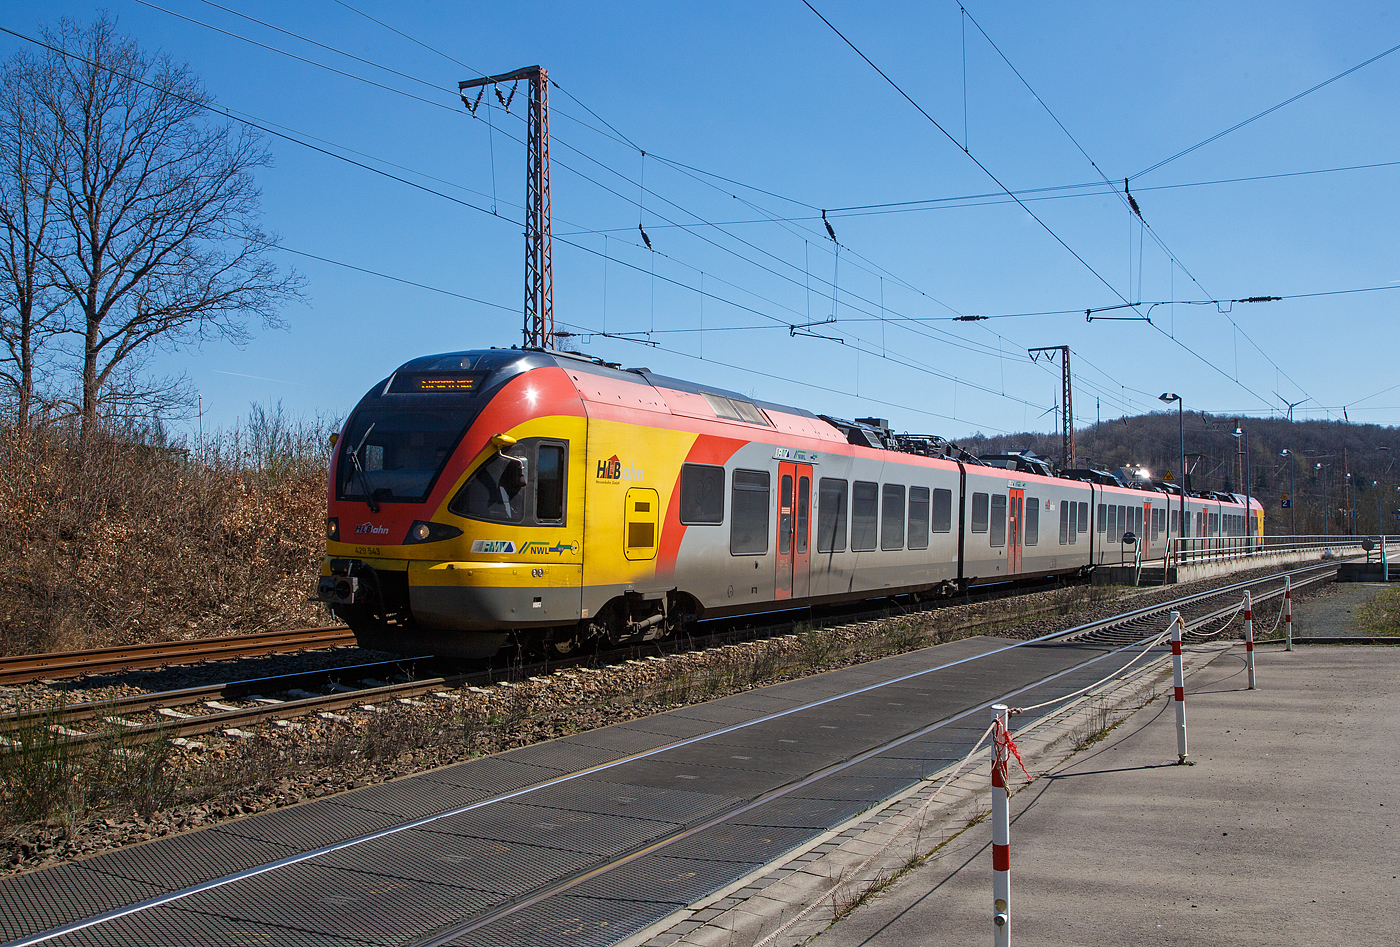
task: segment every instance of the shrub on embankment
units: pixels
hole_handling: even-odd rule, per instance
[[[324,424],[298,424],[256,407],[246,426],[188,449],[170,447],[149,431],[108,428],[92,432],[83,444],[76,428],[60,425],[24,431],[0,427],[0,653],[15,654],[295,627],[329,620],[324,608],[311,600],[323,541],[325,474]]]

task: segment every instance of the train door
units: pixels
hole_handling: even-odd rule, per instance
[[[1152,534],[1153,512],[1151,502],[1143,502],[1143,510],[1142,527],[1140,531],[1139,540],[1142,552],[1141,558],[1145,560],[1150,559],[1152,553],[1150,538]]]
[[[1024,489],[1012,488],[1009,491],[1008,516],[1007,568],[1007,575],[1019,574],[1022,570],[1022,561],[1024,502]]]
[[[810,532],[810,518],[813,468],[809,465],[780,462],[778,474],[777,543],[775,599],[804,598],[809,595]]]

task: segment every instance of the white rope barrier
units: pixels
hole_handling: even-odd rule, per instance
[[[1170,628],[1161,633],[1138,654],[1122,667],[1101,679],[1074,692],[1037,704],[1024,707],[1012,708],[1010,712],[1015,715],[1044,708],[1059,703],[1067,702],[1097,687],[1118,676],[1138,662],[1154,648],[1160,645],[1170,632]]]

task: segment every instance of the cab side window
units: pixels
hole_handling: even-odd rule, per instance
[[[562,525],[565,517],[565,487],[566,479],[565,446],[552,443],[540,443],[537,454],[537,474],[535,496],[535,521],[545,525]]]

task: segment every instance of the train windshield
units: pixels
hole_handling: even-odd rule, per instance
[[[438,476],[476,412],[468,409],[450,407],[410,410],[368,407],[357,412],[339,443],[341,454],[337,469],[337,495],[339,499],[382,502],[421,502],[426,499]]]

